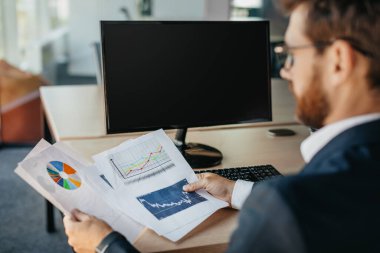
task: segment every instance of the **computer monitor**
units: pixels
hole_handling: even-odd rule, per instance
[[[175,142],[193,168],[214,166],[221,162],[222,154],[217,149],[202,144],[186,143],[185,140],[187,128],[267,121],[271,121],[270,56],[269,21],[236,22],[230,21],[101,21],[101,31],[107,134],[151,130],[162,128],[167,129],[178,129]]]

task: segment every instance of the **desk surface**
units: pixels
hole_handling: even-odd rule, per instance
[[[293,130],[298,134],[288,137],[271,137],[266,134],[267,130],[274,127],[261,127],[192,131],[188,133],[188,141],[195,142],[201,142],[215,147],[222,151],[224,155],[223,164],[217,167],[232,167],[250,165],[271,164],[277,168],[282,174],[297,173],[304,164],[299,150],[300,144],[309,134],[309,130],[306,127],[298,125],[289,125],[285,127]],[[144,230],[135,243],[136,247],[145,252],[179,250],[183,252],[220,252],[224,251],[229,241],[230,236],[237,224],[237,211],[230,209],[223,209],[214,214],[183,239],[176,243],[171,242],[164,238],[158,236],[152,231],[148,229]],[[76,140],[68,140],[63,142],[91,161],[91,156],[99,152],[117,145],[129,138],[137,137],[135,134],[120,136],[112,136],[100,138]],[[168,134],[172,136],[173,132]]]
[[[49,86],[40,88],[41,97],[45,113],[51,133],[56,141],[63,140],[86,138],[101,137],[106,136],[104,106],[101,94],[100,86],[92,85],[70,85],[68,86]],[[255,126],[278,125],[291,124],[295,124],[294,114],[295,102],[291,94],[285,81],[278,79],[272,79],[272,99],[273,121],[253,124]],[[252,124],[245,124],[251,127]],[[231,128],[235,126],[226,126]]]

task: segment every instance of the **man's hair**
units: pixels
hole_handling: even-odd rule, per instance
[[[280,0],[281,6],[285,12],[289,13],[301,4],[305,4],[308,9],[308,14],[305,26],[305,34],[315,44],[332,41],[335,39],[345,39],[357,51],[367,56],[370,62],[370,68],[367,78],[369,82],[373,87],[380,88],[380,0]],[[323,53],[323,48],[320,48],[320,53]]]

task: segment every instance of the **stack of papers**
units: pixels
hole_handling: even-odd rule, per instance
[[[176,241],[180,239],[207,218],[218,209],[228,206],[226,202],[217,199],[203,190],[191,193],[182,191],[183,185],[197,181],[196,175],[170,139],[161,129],[149,134],[125,142],[114,148],[105,151],[93,157],[95,164],[87,164],[84,159],[61,143],[51,145],[42,139],[26,158],[20,163],[15,172],[44,197],[65,214],[69,214],[74,208],[80,209],[105,221],[115,230],[124,235],[129,241],[134,242],[144,227],[149,228],[172,241]]]

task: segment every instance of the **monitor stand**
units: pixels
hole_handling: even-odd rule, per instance
[[[205,168],[215,166],[220,164],[223,158],[223,156],[221,152],[215,148],[203,144],[193,143],[186,143],[185,140],[187,132],[187,128],[177,129],[175,140],[173,141],[184,157],[193,169],[196,168]]]

